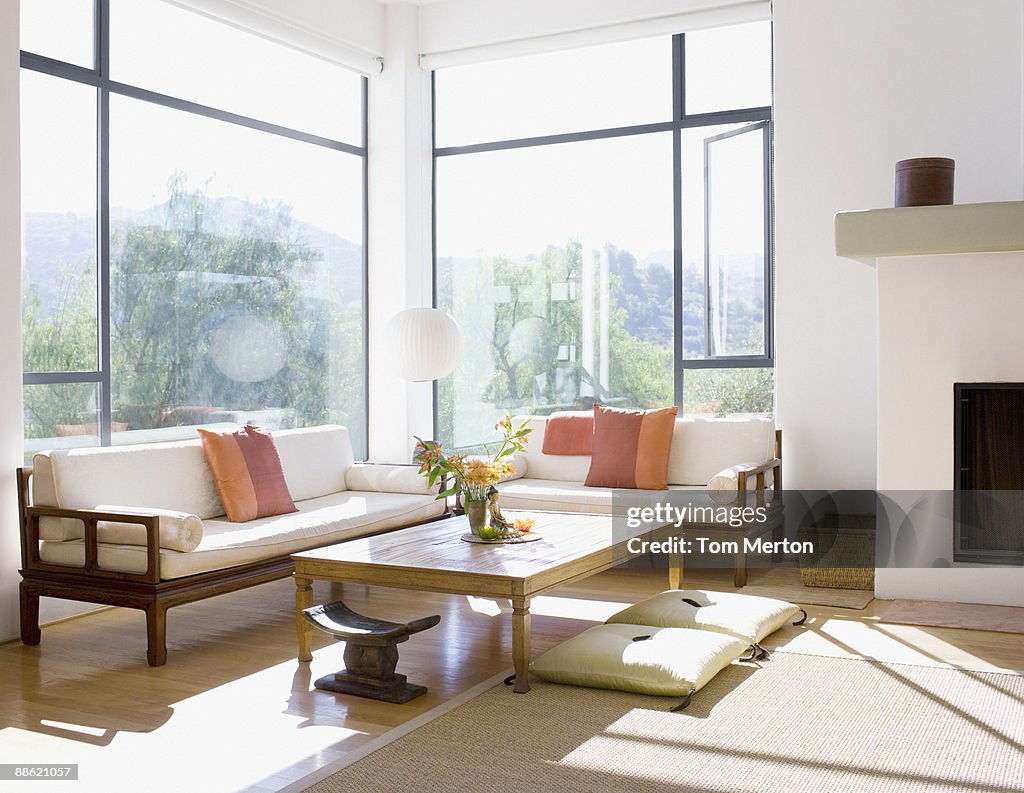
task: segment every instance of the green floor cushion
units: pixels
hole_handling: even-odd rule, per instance
[[[544,653],[531,664],[531,671],[539,677],[552,682],[654,695],[687,697],[704,686],[723,668],[747,652],[749,643],[727,635],[696,630],[632,625],[606,625],[591,628]]]
[[[696,629],[726,634],[736,637],[749,644],[757,644],[802,611],[800,607],[786,601],[757,596],[701,590],[668,590],[617,613],[608,620],[608,624],[627,624]]]

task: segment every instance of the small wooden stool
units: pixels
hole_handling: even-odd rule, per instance
[[[409,636],[437,625],[441,618],[436,615],[401,624],[366,617],[351,610],[341,601],[305,609],[303,615],[319,629],[346,643],[344,654],[345,670],[319,678],[314,685],[318,689],[351,694],[394,703],[404,703],[426,692],[427,687],[406,683],[406,676],[395,672],[399,656],[397,644],[407,641]]]

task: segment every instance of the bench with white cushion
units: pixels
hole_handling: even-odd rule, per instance
[[[687,500],[695,506],[717,506],[751,502],[765,498],[768,489],[777,494],[781,489],[781,430],[776,429],[771,419],[751,417],[699,418],[688,417],[675,419],[667,478],[669,493],[678,496],[684,493]],[[591,463],[591,455],[555,455],[542,453],[547,416],[520,416],[512,419],[515,426],[524,421],[533,429],[525,452],[515,454],[516,474],[499,485],[502,508],[599,514],[619,514],[624,505],[652,505],[665,500],[667,491],[626,491],[584,485]],[[736,527],[710,523],[692,524],[690,528],[711,539],[736,539]],[[734,579],[737,586],[744,586],[747,577],[744,552],[737,553]],[[778,532],[781,526],[780,499],[775,499],[770,521],[761,528]]]
[[[24,644],[39,644],[38,603],[41,596],[139,608],[147,613],[149,664],[158,666],[166,661],[166,610],[172,606],[290,575],[292,553],[440,518],[446,509],[413,466],[355,463],[347,428],[330,426],[276,431],[273,435],[290,493],[299,511],[235,524],[226,519],[200,440],[100,448],[53,450],[35,454],[32,469],[21,469],[18,476],[22,530],[21,631]]]

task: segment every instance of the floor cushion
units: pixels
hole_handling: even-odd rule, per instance
[[[742,656],[749,649],[749,643],[724,634],[697,630],[620,624],[614,625],[605,624],[591,628],[544,653],[531,664],[531,672],[551,682],[656,695],[686,697],[683,706],[688,703],[688,697],[708,683],[720,670]]]
[[[802,611],[800,607],[785,601],[758,596],[702,590],[668,590],[623,610],[610,617],[607,623],[683,628],[721,633],[736,637],[749,644],[757,644]]]

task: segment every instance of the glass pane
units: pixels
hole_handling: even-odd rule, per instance
[[[100,445],[99,418],[99,385],[94,383],[73,383],[69,384],[36,384],[23,386],[26,459],[30,459],[35,452],[46,449]]]
[[[772,102],[772,33],[770,20],[734,26],[708,29],[685,34],[685,98],[687,115],[740,108],[770,106]]]
[[[681,284],[683,304],[682,326],[684,359],[702,359],[711,354],[706,345],[706,310],[707,296],[705,290],[705,208],[706,191],[705,138],[743,129],[749,124],[733,124],[682,130],[681,138],[683,253],[683,279]]]
[[[96,89],[23,69],[21,98],[22,186],[23,237],[22,256],[23,368],[30,372],[96,371],[97,367],[96,182]]]
[[[357,454],[365,451],[364,323],[362,229],[363,161],[360,157],[116,96],[111,98],[111,204],[117,208],[111,227],[111,302],[112,390],[114,420],[130,431],[207,423],[252,421],[271,428],[338,422],[349,427]]]
[[[707,266],[709,303],[711,311],[711,353],[716,356],[765,355],[765,286],[764,125],[755,125],[718,138],[708,139],[706,147],[708,235],[707,243]]]
[[[95,24],[93,0],[24,0],[20,3],[21,13],[21,50],[90,68],[94,68],[94,28]]]
[[[361,146],[362,140],[361,77],[352,71],[159,0],[111,0],[111,73],[114,80],[259,119]],[[187,42],[187,57],[183,57],[182,42]]]
[[[593,129],[669,121],[672,113],[672,68],[671,37],[664,37],[521,57],[444,69],[436,71],[436,144],[441,147]]]
[[[493,425],[505,412],[546,414],[558,410],[589,407],[596,401],[618,406],[664,406],[673,404],[673,331],[671,134],[658,134],[439,158],[437,162],[437,284],[439,305],[453,314],[467,340],[459,367],[439,384],[440,438],[447,446],[472,447],[493,439]]]
[[[683,406],[684,415],[701,415],[724,416],[743,414],[772,416],[773,412],[774,382],[774,370],[770,368],[730,368],[726,369],[687,369],[684,373]]]

